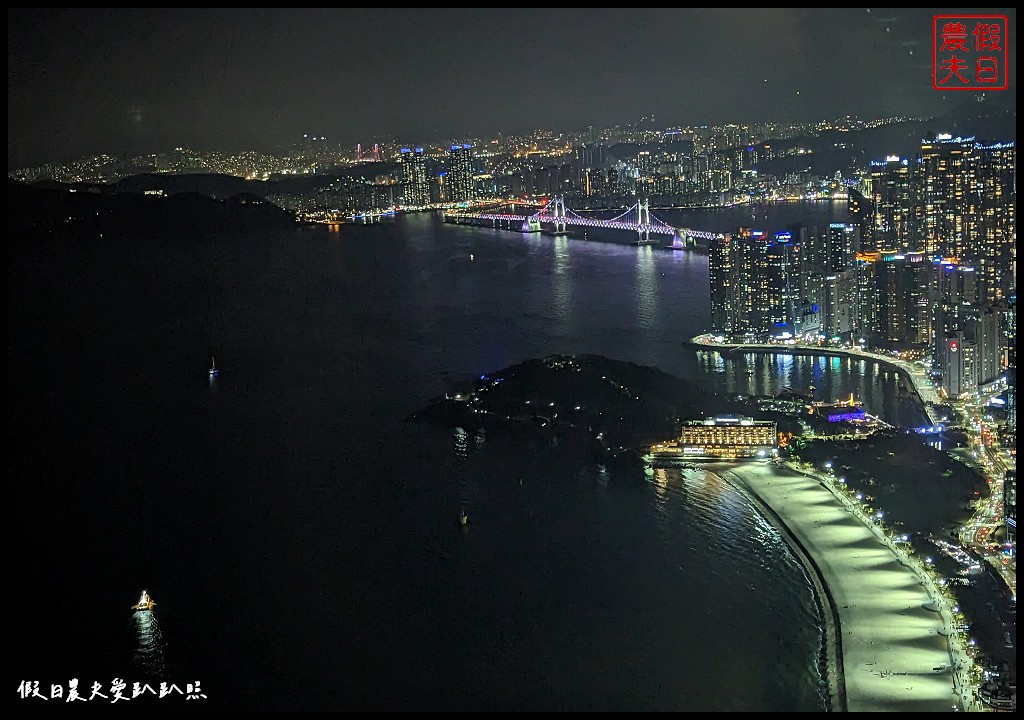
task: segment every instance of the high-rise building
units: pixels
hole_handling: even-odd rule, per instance
[[[582,169],[599,169],[605,167],[605,145],[597,143],[587,143],[585,144],[576,146],[574,149],[576,161]]]
[[[824,283],[821,304],[821,331],[826,337],[845,341],[852,339],[856,304],[856,278],[855,269],[851,268],[845,271],[828,275],[824,279]]]
[[[574,148],[577,172],[577,181],[583,192],[584,196],[588,197],[599,193],[603,190],[605,183],[604,179],[605,159],[605,146],[598,143],[585,143]]]
[[[772,314],[770,305],[772,294],[769,290],[768,250],[770,241],[764,232],[742,227],[734,233],[712,240],[709,255],[709,274],[711,285],[712,331],[731,337],[756,340],[766,339],[771,333],[773,325],[770,321]]]
[[[872,345],[877,334],[877,318],[881,304],[876,276],[876,267],[881,259],[881,252],[860,252],[855,257],[853,271],[853,307],[851,313],[851,342],[857,346]]]
[[[787,334],[794,337],[800,333],[801,316],[802,264],[801,245],[798,239],[794,239],[791,231],[783,231],[776,234],[773,243],[769,245],[767,253],[768,288],[769,296],[767,304],[767,323],[773,335]]]
[[[876,265],[876,281],[878,288],[878,297],[885,300],[878,305],[876,344],[895,349],[917,348],[927,350],[931,335],[931,305],[929,301],[929,281],[933,265],[925,260],[924,253],[909,253],[905,254],[883,251],[880,260]]]
[[[920,175],[916,162],[897,156],[888,156],[885,161],[874,161],[870,163],[871,200],[874,213],[873,229],[874,237],[871,246],[880,249],[885,248],[905,252],[918,250],[921,243],[921,230]]]
[[[692,170],[690,180],[690,186],[693,192],[703,192],[711,189],[711,167],[709,154],[704,153],[695,153],[692,157]]]
[[[973,260],[978,269],[983,289],[983,298],[986,303],[993,303],[1015,294],[1015,251],[1016,229],[1015,165],[1016,161],[1015,143],[1001,143],[990,145],[977,145],[975,149],[978,165],[976,174],[977,180],[979,217]]]
[[[734,266],[735,262],[733,246],[736,241],[730,232],[712,237],[709,246],[709,275],[711,306],[711,327],[713,332],[732,338],[735,330],[735,309],[736,295],[735,284],[737,280]]]
[[[994,309],[988,308],[968,318],[966,338],[973,345],[974,353],[973,375],[972,380],[975,388],[992,382],[998,378],[1002,372],[1000,348],[999,315]]]
[[[791,237],[790,244],[799,249],[799,258],[795,265],[794,274],[797,279],[794,283],[796,301],[795,316],[795,335],[814,338],[821,333],[821,317],[820,313],[824,300],[824,279],[829,273],[829,236],[818,227],[796,224],[788,226],[786,233]]]
[[[1015,367],[1016,363],[1016,311],[1015,294],[1007,300],[994,306],[998,311],[1000,319],[1000,332],[1002,349],[1001,353],[1002,357],[1001,364],[1003,368]]]
[[[981,144],[974,137],[954,138],[947,134],[927,138],[921,145],[922,187],[922,220],[926,251],[933,256],[939,256],[970,264],[978,269],[983,302],[990,303],[1008,296],[1015,288],[1015,143]]]
[[[472,145],[468,144],[453,144],[448,152],[448,170],[446,181],[450,201],[459,202],[469,201],[475,199],[475,174],[472,153]]]
[[[931,256],[951,257],[966,261],[970,253],[977,215],[975,145],[974,138],[952,138],[949,134],[926,138],[921,144],[922,180],[922,216],[924,243],[923,249]]]
[[[825,253],[824,271],[828,273],[841,273],[851,267],[856,253],[861,251],[861,231],[858,225],[851,223],[833,223],[829,225]]]
[[[968,390],[965,374],[964,332],[958,331],[944,339],[940,358],[941,388],[950,399],[957,399]]]
[[[874,238],[874,210],[869,199],[856,189],[850,188],[848,192],[848,210],[851,223],[858,227],[863,251],[874,251],[879,249]]]
[[[1011,366],[1006,370],[1007,382],[1006,419],[1006,427],[1007,431],[1006,436],[1011,443],[1015,450],[1016,432],[1016,414],[1015,391],[1015,383],[1016,371],[1015,366]]]
[[[946,261],[933,261],[929,285],[932,316],[931,328],[932,346],[932,355],[936,362],[941,357],[944,341],[952,332],[966,330],[968,318],[978,311],[980,294],[978,289],[977,274],[975,268]]]
[[[422,207],[430,204],[430,187],[427,169],[426,157],[422,147],[413,148],[403,147],[400,151],[401,184],[405,206]]]
[[[1015,469],[1004,471],[1003,486],[1003,503],[1005,519],[1005,530],[1004,553],[1015,557],[1016,543],[1016,521],[1015,517],[1016,499],[1016,473]]]

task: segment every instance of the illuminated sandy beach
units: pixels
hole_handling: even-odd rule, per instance
[[[859,517],[858,511],[817,480],[767,462],[748,463],[711,463],[700,466],[726,479],[768,508],[765,513],[769,520],[785,526],[791,546],[809,556],[819,573],[814,582],[834,606],[825,610],[829,633],[828,672],[834,710],[861,711],[925,711],[948,712],[954,709],[977,709],[969,693],[962,701],[959,697],[961,670],[969,662],[959,647],[951,647],[946,635],[951,622],[949,612],[928,576],[916,570],[897,547]]]

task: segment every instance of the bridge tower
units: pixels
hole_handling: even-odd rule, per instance
[[[567,212],[563,196],[557,196],[553,199],[554,205],[554,225],[553,234],[558,235],[567,233],[567,226],[566,222]]]
[[[638,219],[638,244],[642,245],[650,243],[650,233],[649,228],[651,220],[651,216],[649,206],[649,200],[645,198],[642,200],[638,201],[637,207]]]
[[[672,239],[672,249],[687,249],[688,247],[687,243],[689,239],[689,228],[677,228]]]

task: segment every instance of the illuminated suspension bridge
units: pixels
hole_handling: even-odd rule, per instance
[[[671,247],[681,249],[694,246],[697,240],[709,241],[714,238],[724,236],[718,233],[675,227],[652,215],[647,199],[640,200],[621,214],[609,219],[585,218],[566,206],[563,197],[557,196],[532,215],[499,212],[445,211],[444,222],[459,224],[483,225],[529,233],[543,231],[545,223],[552,234],[566,234],[569,226],[577,226],[629,231],[637,234],[636,245],[650,245],[659,243],[651,236],[671,236]]]

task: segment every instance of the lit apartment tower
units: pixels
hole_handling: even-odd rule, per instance
[[[983,291],[983,302],[992,303],[1015,294],[1015,263],[1016,215],[1015,168],[1016,158],[1015,143],[1003,143],[985,146],[978,144],[975,148],[979,219],[977,225],[973,262],[978,269]]]
[[[820,333],[820,310],[823,302],[824,280],[829,273],[829,236],[818,227],[795,224],[786,228],[792,238],[791,242],[799,247],[799,261],[796,271],[798,277],[797,288],[798,303],[796,307],[798,334],[816,336]]]
[[[769,286],[768,253],[769,242],[765,233],[741,227],[735,233],[712,241],[709,256],[709,274],[711,285],[712,331],[732,337],[755,340],[766,339],[772,330]]]
[[[472,145],[467,144],[452,145],[448,153],[449,166],[447,176],[448,193],[450,201],[459,202],[469,201],[475,198],[474,185],[474,173],[472,153]]]
[[[964,332],[955,332],[944,339],[940,356],[941,387],[949,398],[958,399],[963,393],[967,391],[964,374],[965,369],[964,354]]]
[[[1016,304],[1014,295],[1007,301],[1003,301],[996,306],[999,312],[1000,320],[1000,332],[1002,348],[1001,366],[1005,368],[1015,367],[1016,363]]]
[[[1011,366],[1006,370],[1007,382],[1006,418],[1007,432],[1006,436],[1013,444],[1015,450],[1016,426],[1016,421],[1015,384],[1016,370],[1015,366]]]
[[[802,273],[809,273],[817,276],[811,282],[818,282],[828,269],[829,263],[829,252],[828,237],[816,226],[808,226],[800,223],[788,225],[786,231],[791,234],[792,241],[800,245],[802,252]]]
[[[917,250],[919,243],[921,207],[919,200],[919,190],[920,174],[915,163],[897,156],[888,156],[884,162],[874,161],[870,162],[871,200],[874,211],[874,237],[871,246],[878,248],[890,248],[903,252]]]
[[[430,186],[427,171],[426,157],[422,147],[412,148],[402,147],[400,151],[401,183],[405,206],[422,207],[430,204]]]
[[[946,261],[933,262],[934,286],[939,301],[949,305],[965,305],[976,306],[980,303],[981,295],[975,268],[962,264],[956,264],[947,259]]]
[[[645,178],[653,177],[655,163],[650,151],[643,150],[638,152],[636,162],[636,166],[638,173],[638,177]]]
[[[732,171],[727,168],[715,168],[711,173],[711,187],[712,193],[727,193],[732,187]]]
[[[972,384],[978,388],[997,379],[1002,371],[1000,347],[999,316],[998,312],[990,308],[973,315],[967,320],[967,327],[966,338],[974,349],[974,356]]]
[[[709,244],[709,275],[711,306],[711,331],[731,338],[736,331],[736,282],[734,244],[739,240],[729,233],[713,236]]]
[[[740,229],[743,241],[734,246],[737,251],[737,295],[739,311],[737,322],[738,329],[743,336],[761,340],[767,339],[773,327],[769,322],[770,310],[768,304],[770,300],[768,271],[768,248],[771,241],[765,232]]]
[[[880,300],[877,318],[877,343],[894,349],[916,347],[927,350],[931,334],[931,312],[929,286],[932,264],[926,261],[923,253],[900,254],[883,251],[881,259],[876,265],[876,281]]]
[[[860,346],[874,344],[874,339],[877,335],[877,324],[879,309],[881,304],[876,279],[876,267],[882,258],[879,252],[861,252],[856,255],[853,268],[854,300],[851,316],[851,339],[854,344]]]
[[[855,256],[861,249],[861,231],[858,225],[851,223],[833,223],[829,225],[825,254],[825,265],[824,269],[826,273],[835,273],[842,272],[851,267]]]
[[[933,356],[937,361],[941,357],[944,340],[953,332],[965,330],[968,318],[978,310],[980,296],[978,287],[977,274],[974,268],[945,261],[932,263],[930,286],[932,317]]]
[[[655,174],[655,165],[653,157],[649,151],[639,151],[636,159],[637,187],[637,194],[644,197],[648,197],[655,192],[654,184]]]
[[[974,138],[953,138],[948,134],[924,140],[921,145],[922,179],[922,232],[925,251],[932,256],[953,257],[963,260],[969,257],[977,214],[975,146]]]
[[[1005,531],[1004,550],[1015,557],[1016,551],[1016,473],[1014,469],[1004,471],[1003,488],[1003,503],[1005,519]]]
[[[599,193],[604,186],[603,175],[603,170],[605,166],[605,146],[598,143],[587,143],[574,148],[576,163],[578,170],[578,182],[585,196],[590,196]]]
[[[753,145],[745,147],[742,151],[741,169],[748,170],[756,168],[760,159],[759,149]]]
[[[695,153],[692,158],[692,169],[691,180],[694,191],[701,192],[710,190],[711,186],[711,169],[709,156],[705,153]]]
[[[856,302],[856,274],[853,267],[845,271],[828,275],[824,279],[820,316],[821,320],[821,331],[827,338],[850,339],[854,328],[854,322]]]
[[[873,251],[879,249],[874,239],[874,210],[870,200],[857,190],[850,187],[848,191],[848,210],[851,223],[859,228],[862,250],[867,251]]]
[[[574,147],[574,150],[576,159],[581,168],[599,169],[605,167],[605,146],[598,143],[588,143]]]
[[[787,230],[776,234],[767,251],[768,292],[767,313],[767,324],[774,336],[786,332],[794,336],[799,335],[801,328],[801,299],[802,277],[801,248],[799,240],[793,238],[792,232]]]

